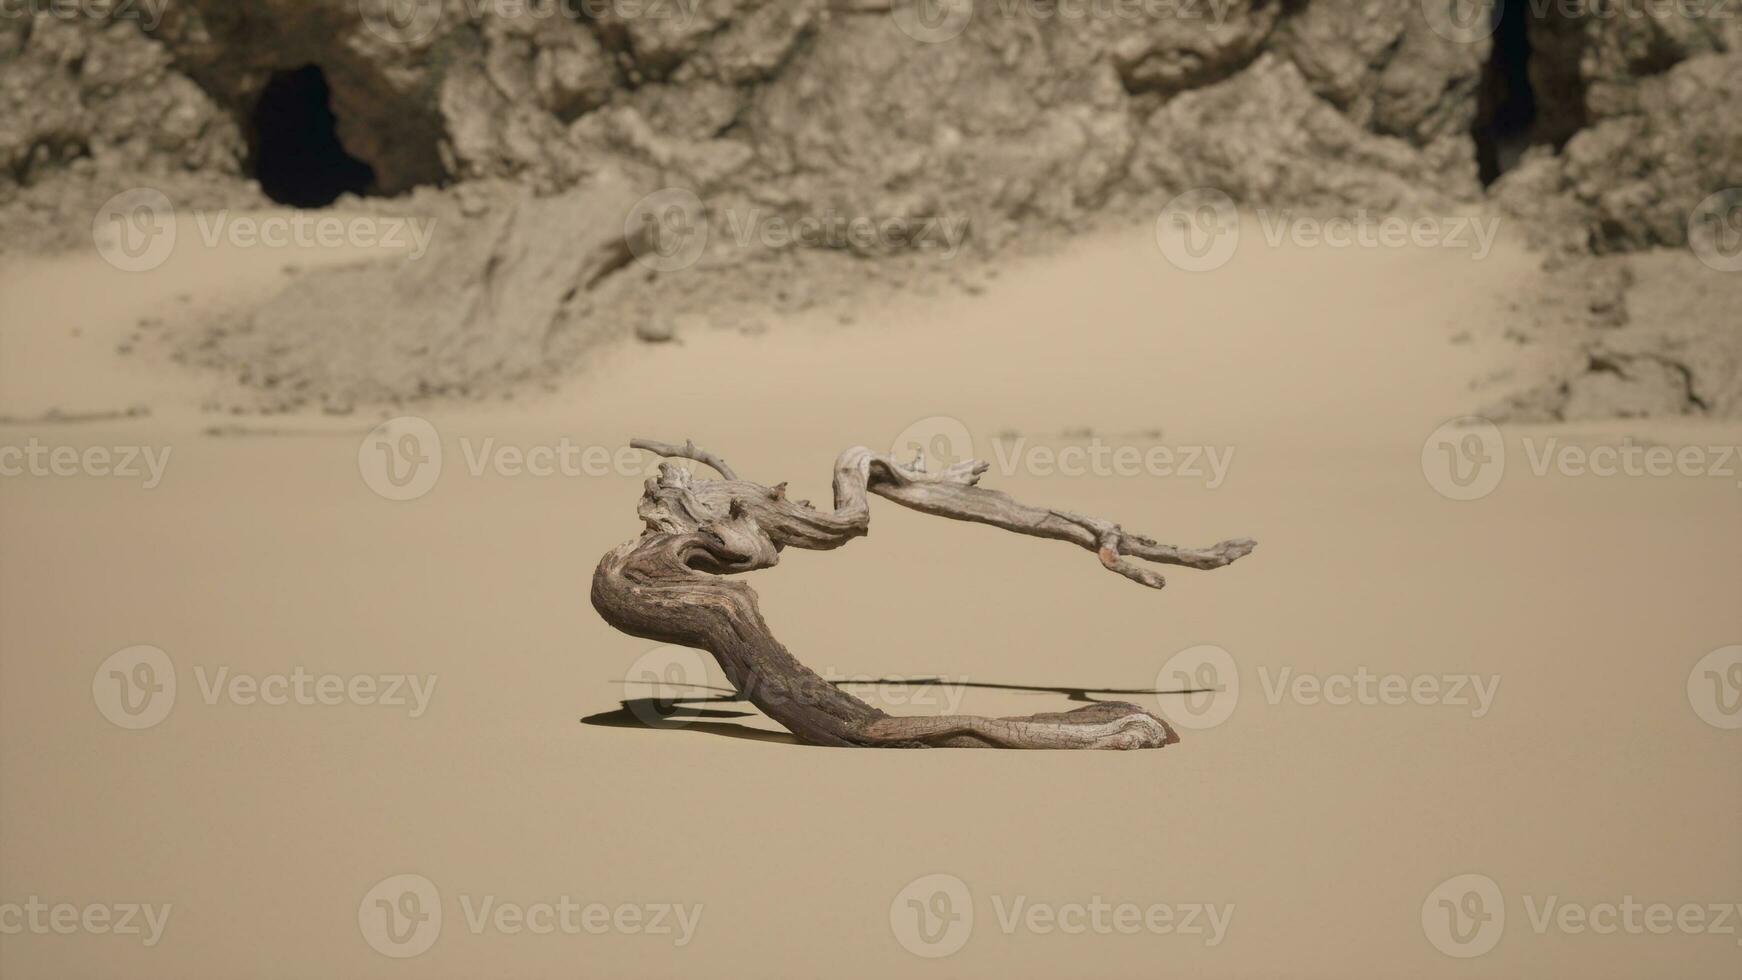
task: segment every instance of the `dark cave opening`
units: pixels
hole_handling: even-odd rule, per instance
[[[266,195],[275,202],[301,208],[327,207],[343,193],[365,194],[373,189],[377,179],[370,165],[347,152],[337,136],[335,117],[330,105],[330,90],[323,70],[310,64],[299,69],[275,72],[262,90],[252,116],[253,173]]]
[[[1533,48],[1529,29],[1530,5],[1523,3],[1495,4],[1496,28],[1492,36],[1492,49],[1483,72],[1478,99],[1478,111],[1473,133],[1476,143],[1480,179],[1485,186],[1491,184],[1515,163],[1536,136],[1538,104],[1531,76]]]

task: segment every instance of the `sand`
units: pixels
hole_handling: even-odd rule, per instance
[[[1252,249],[1210,274],[1177,271],[1139,228],[1010,266],[984,293],[864,304],[849,328],[829,309],[772,320],[766,334],[698,331],[679,344],[615,347],[562,390],[508,403],[418,406],[443,441],[441,478],[417,500],[384,500],[360,474],[359,444],[377,416],[235,418],[200,411],[219,381],[151,358],[115,354],[139,318],[197,315],[260,298],[282,281],[281,265],[348,258],[220,249],[191,253],[150,276],[126,276],[88,255],[13,264],[0,282],[0,443],[169,449],[162,478],[19,476],[0,482],[0,903],[169,904],[161,937],[20,931],[0,943],[0,974],[10,977],[940,976],[1735,977],[1739,935],[1536,928],[1544,904],[1742,902],[1740,733],[1705,721],[1689,702],[1689,673],[1705,655],[1742,640],[1742,478],[1532,475],[1526,445],[1742,445],[1742,425],[1653,421],[1504,429],[1509,464],[1498,489],[1477,501],[1448,500],[1424,476],[1421,447],[1438,425],[1471,408],[1470,381],[1497,367],[1447,337],[1505,314],[1500,299],[1537,265],[1510,242],[1482,262],[1453,251]],[[833,677],[944,677],[950,685],[883,688],[892,711],[1063,711],[1067,694],[999,687],[1159,690],[1176,653],[1209,643],[1239,665],[1232,714],[1165,750],[1131,753],[849,752],[739,735],[779,731],[746,706],[722,703],[709,724],[656,729],[582,723],[646,689],[624,681],[655,645],[613,632],[589,608],[586,585],[600,553],[635,534],[640,472],[545,477],[467,472],[482,445],[619,447],[633,436],[699,441],[754,477],[822,503],[834,455],[855,442],[881,447],[928,417],[955,419],[985,457],[1038,446],[1211,448],[1234,454],[1223,477],[1046,473],[1043,465],[995,466],[986,484],[1191,546],[1250,535],[1259,550],[1228,570],[1175,572],[1159,594],[1107,574],[1083,551],[873,504],[872,535],[836,553],[795,553],[753,579],[769,623],[796,655]],[[245,677],[434,675],[426,705],[255,703],[203,689],[222,670]],[[1282,673],[1498,679],[1490,704],[1336,704],[1272,690]],[[107,657],[140,643],[162,648],[177,673],[174,707],[154,726],[132,731],[106,720],[92,689]],[[1468,960],[1437,950],[1422,914],[1447,878],[1485,874],[1504,895],[1504,937]],[[443,923],[426,952],[403,960],[376,952],[360,923],[384,878],[419,874],[438,890]],[[639,926],[536,934],[481,912],[573,904],[702,907],[689,939]],[[931,874],[961,879],[975,920],[952,956],[902,930],[909,896],[931,903]],[[1017,900],[1055,912],[1073,905],[1172,910],[1171,926],[1068,932],[1010,915]],[[28,419],[135,405],[149,416],[71,425]],[[1232,910],[1219,936],[1183,928],[1193,906]],[[1176,719],[1198,718],[1181,694],[1126,694]]]

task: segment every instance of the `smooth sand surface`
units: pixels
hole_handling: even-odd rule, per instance
[[[0,272],[0,413],[153,406],[151,418],[106,423],[0,426],[0,444],[170,447],[164,480],[19,475],[0,478],[0,903],[170,903],[162,939],[23,931],[0,938],[4,977],[1410,977],[1736,977],[1742,935],[1536,930],[1543,903],[1742,903],[1742,732],[1707,724],[1689,704],[1689,671],[1708,652],[1742,641],[1742,494],[1737,477],[1603,478],[1532,475],[1522,442],[1739,444],[1742,427],[1657,423],[1509,430],[1506,478],[1483,500],[1447,500],[1423,477],[1421,446],[1438,424],[1472,406],[1467,380],[1492,368],[1446,337],[1498,316],[1535,261],[1506,245],[1483,262],[1455,252],[1248,250],[1214,274],[1174,271],[1142,228],[1011,265],[984,296],[894,300],[840,327],[829,314],[778,322],[763,336],[703,332],[678,345],[621,348],[559,393],[512,403],[415,409],[441,432],[445,466],[433,490],[411,502],[383,500],[359,475],[359,442],[375,417],[236,420],[286,433],[212,438],[198,406],[212,379],[111,351],[135,319],[239,301],[272,287],[283,253],[196,252],[149,276],[127,276],[83,255]],[[1071,708],[1067,694],[974,685],[1169,691],[1168,658],[1202,643],[1228,650],[1240,675],[1232,716],[1160,752],[834,751],[736,735],[780,730],[744,704],[714,703],[712,723],[660,729],[582,723],[646,689],[624,680],[654,644],[615,633],[590,608],[587,583],[602,552],[636,534],[641,475],[470,476],[467,448],[696,439],[754,478],[826,504],[832,459],[853,443],[885,447],[918,419],[957,418],[986,458],[1004,430],[1052,448],[1079,444],[1205,446],[1235,453],[1225,479],[989,472],[984,484],[1188,546],[1250,535],[1255,554],[1215,573],[1173,569],[1161,593],[1107,574],[1086,551],[872,503],[872,534],[835,553],[793,553],[752,579],[768,622],[796,656],[833,677],[941,677],[960,686],[857,688],[896,711],[1031,712]],[[200,681],[234,674],[435,675],[428,706],[208,703]],[[516,932],[468,921],[485,899],[522,906],[700,904],[694,936]],[[1298,674],[1498,677],[1492,705],[1326,703],[1268,692],[1284,668]],[[1233,907],[1221,942],[1175,929],[1070,933],[1000,920],[1016,903]],[[139,643],[164,649],[178,676],[173,710],[148,730],[118,728],[97,709],[92,678],[111,653]],[[1491,877],[1505,896],[1504,938],[1483,956],[1445,956],[1424,935],[1423,904],[1444,880],[1467,872]],[[420,956],[395,960],[370,948],[358,914],[375,884],[394,874],[421,874],[440,890],[440,937]],[[913,956],[890,921],[911,881],[937,873],[966,883],[975,919],[964,946],[943,959]],[[1120,694],[1181,720],[1185,694]]]

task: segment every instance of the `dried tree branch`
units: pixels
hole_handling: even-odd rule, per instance
[[[738,480],[735,472],[720,458],[697,447],[692,440],[687,440],[684,446],[680,447],[645,439],[633,439],[629,445],[633,448],[645,450],[666,458],[685,458],[704,463],[715,470],[728,480]]]
[[[720,472],[724,480],[697,480],[683,467],[667,462],[646,482],[638,513],[646,526],[641,537],[612,550],[601,560],[592,583],[592,603],[609,624],[632,635],[706,649],[716,657],[730,682],[751,702],[803,740],[822,745],[891,747],[1144,748],[1173,744],[1179,737],[1163,719],[1127,702],[1102,702],[1068,712],[1005,718],[967,716],[893,717],[840,690],[798,662],[770,633],[749,585],[725,577],[775,565],[782,548],[834,549],[869,531],[868,492],[924,513],[996,526],[1021,534],[1071,542],[1096,553],[1106,568],[1156,589],[1166,584],[1160,574],[1123,560],[1125,556],[1201,569],[1219,568],[1251,552],[1252,540],[1228,540],[1206,549],[1181,549],[1128,533],[1110,521],[1021,504],[1005,494],[976,486],[988,464],[970,459],[931,475],[920,459],[907,466],[860,446],[847,450],[836,460],[832,513],[787,499],[784,484],[771,487],[739,479],[722,460],[687,441],[683,448],[637,438],[631,445],[663,456],[696,460]]]

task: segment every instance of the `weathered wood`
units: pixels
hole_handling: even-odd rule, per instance
[[[637,510],[646,527],[641,536],[606,553],[594,574],[591,601],[607,623],[631,635],[708,650],[743,697],[805,741],[822,745],[874,747],[1145,748],[1171,745],[1179,736],[1162,718],[1128,702],[1102,702],[1068,712],[999,718],[971,716],[893,717],[837,688],[794,658],[774,637],[760,614],[755,590],[729,576],[775,565],[782,548],[834,549],[869,531],[868,493],[928,514],[1000,527],[1021,534],[1065,541],[1094,552],[1106,568],[1154,589],[1166,585],[1160,573],[1124,560],[1128,557],[1200,569],[1220,568],[1251,552],[1256,543],[1238,538],[1203,549],[1182,549],[1126,532],[1110,521],[1020,503],[1005,494],[976,485],[988,464],[970,460],[927,474],[922,458],[906,465],[858,446],[839,456],[834,471],[834,511],[826,512],[786,498],[785,484],[770,487],[740,479],[724,461],[687,441],[682,447],[640,439],[630,445],[667,457],[701,461],[725,478],[701,481],[676,463],[661,463],[660,475],[647,481]]]

